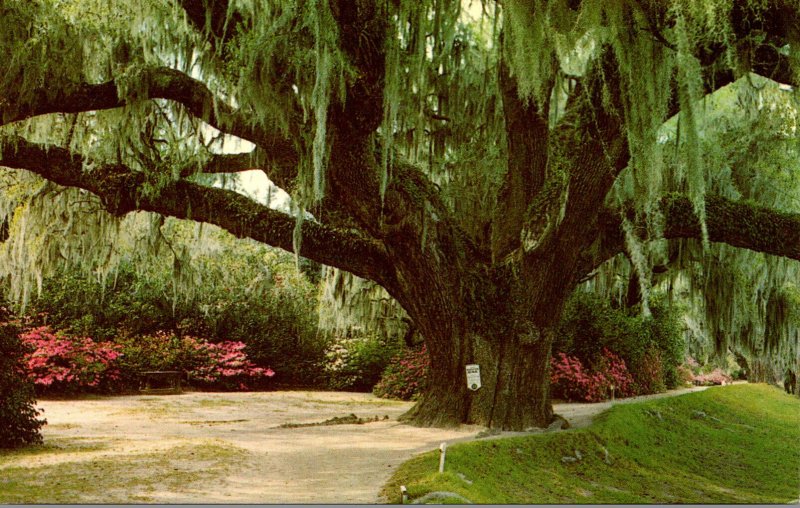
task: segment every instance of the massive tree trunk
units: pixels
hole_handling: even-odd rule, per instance
[[[549,397],[549,361],[555,323],[535,323],[529,319],[516,317],[534,310],[539,314],[557,318],[560,314],[560,305],[556,302],[537,306],[533,309],[525,308],[525,302],[519,302],[516,309],[510,300],[486,293],[494,292],[497,288],[493,287],[488,291],[479,288],[479,298],[469,302],[451,301],[452,309],[445,310],[440,307],[430,307],[414,319],[426,339],[431,363],[431,373],[427,388],[418,404],[407,415],[408,419],[424,426],[456,425],[460,423],[471,423],[505,429],[521,429],[547,425],[552,420],[552,410]],[[468,387],[465,367],[469,364],[478,364],[480,371],[481,388],[473,390]]]

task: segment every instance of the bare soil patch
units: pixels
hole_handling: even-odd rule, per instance
[[[178,395],[109,397],[83,400],[47,400],[39,402],[49,423],[43,430],[46,446],[36,453],[0,456],[0,478],[4,468],[18,468],[45,473],[52,466],[84,472],[101,488],[58,487],[44,500],[32,497],[28,502],[139,503],[382,503],[377,493],[397,466],[418,453],[434,449],[442,442],[473,440],[484,427],[466,425],[456,429],[419,428],[399,423],[396,418],[410,408],[412,403],[383,400],[363,393],[283,391],[252,393],[219,393],[191,392]],[[576,427],[589,426],[592,417],[615,403],[634,402],[637,398],[594,404],[557,404],[554,409]],[[51,488],[46,477],[35,483],[34,490]],[[522,433],[501,432],[488,438],[501,438]],[[699,389],[693,388],[660,395],[669,396]],[[103,471],[114,472],[105,479]]]
[[[130,464],[131,474],[162,479],[158,482],[133,482],[126,495],[126,485],[113,485],[114,489],[96,492],[89,487],[76,498],[82,503],[125,502],[179,503],[378,503],[378,492],[396,466],[417,453],[434,448],[444,441],[474,435],[481,428],[466,426],[459,429],[424,429],[398,423],[397,417],[411,407],[411,403],[384,400],[360,393],[288,391],[251,393],[213,393],[197,392],[160,396],[129,396],[84,400],[39,400],[49,424],[43,430],[45,442],[53,451],[7,458],[0,455],[0,478],[5,467],[45,468],[55,464],[70,468],[107,460]],[[232,451],[229,457],[211,463],[203,452],[211,445]],[[176,483],[170,477],[200,468],[204,474]],[[165,460],[157,461],[132,459],[155,454]],[[327,420],[338,424],[318,425]],[[294,429],[286,425],[303,425]]]

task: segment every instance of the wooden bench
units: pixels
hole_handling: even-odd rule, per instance
[[[182,393],[181,382],[181,371],[147,371],[141,373],[140,393],[145,394],[177,394]]]

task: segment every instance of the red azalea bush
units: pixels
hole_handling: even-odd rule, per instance
[[[403,351],[392,359],[384,371],[380,381],[373,387],[373,394],[379,397],[404,400],[415,400],[425,385],[430,371],[430,360],[425,345],[418,349],[411,349]]]
[[[58,332],[54,332],[46,325],[22,331],[20,338],[30,349],[25,358],[28,374],[39,392],[58,392],[73,393],[79,391],[106,391],[112,382],[119,379],[119,370],[115,362],[121,356],[121,346],[108,342],[96,342],[87,337],[71,337]]]
[[[569,356],[564,353],[557,353],[551,360],[551,386],[554,396],[568,400],[581,400],[589,402],[596,402],[608,399],[613,394],[620,397],[635,395],[634,381],[623,359],[604,347],[602,356],[596,363],[593,368],[586,368],[578,358]]]

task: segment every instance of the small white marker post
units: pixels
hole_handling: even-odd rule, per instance
[[[446,446],[447,448],[446,442],[442,442],[439,448],[440,450],[439,472],[439,473],[443,473],[444,469],[445,460],[446,454]]]
[[[465,366],[466,370],[467,385],[470,390],[475,391],[481,388],[480,369],[479,364],[469,364]]]
[[[408,495],[406,486],[402,485],[400,488],[401,494],[401,504],[406,504],[408,500]]]

